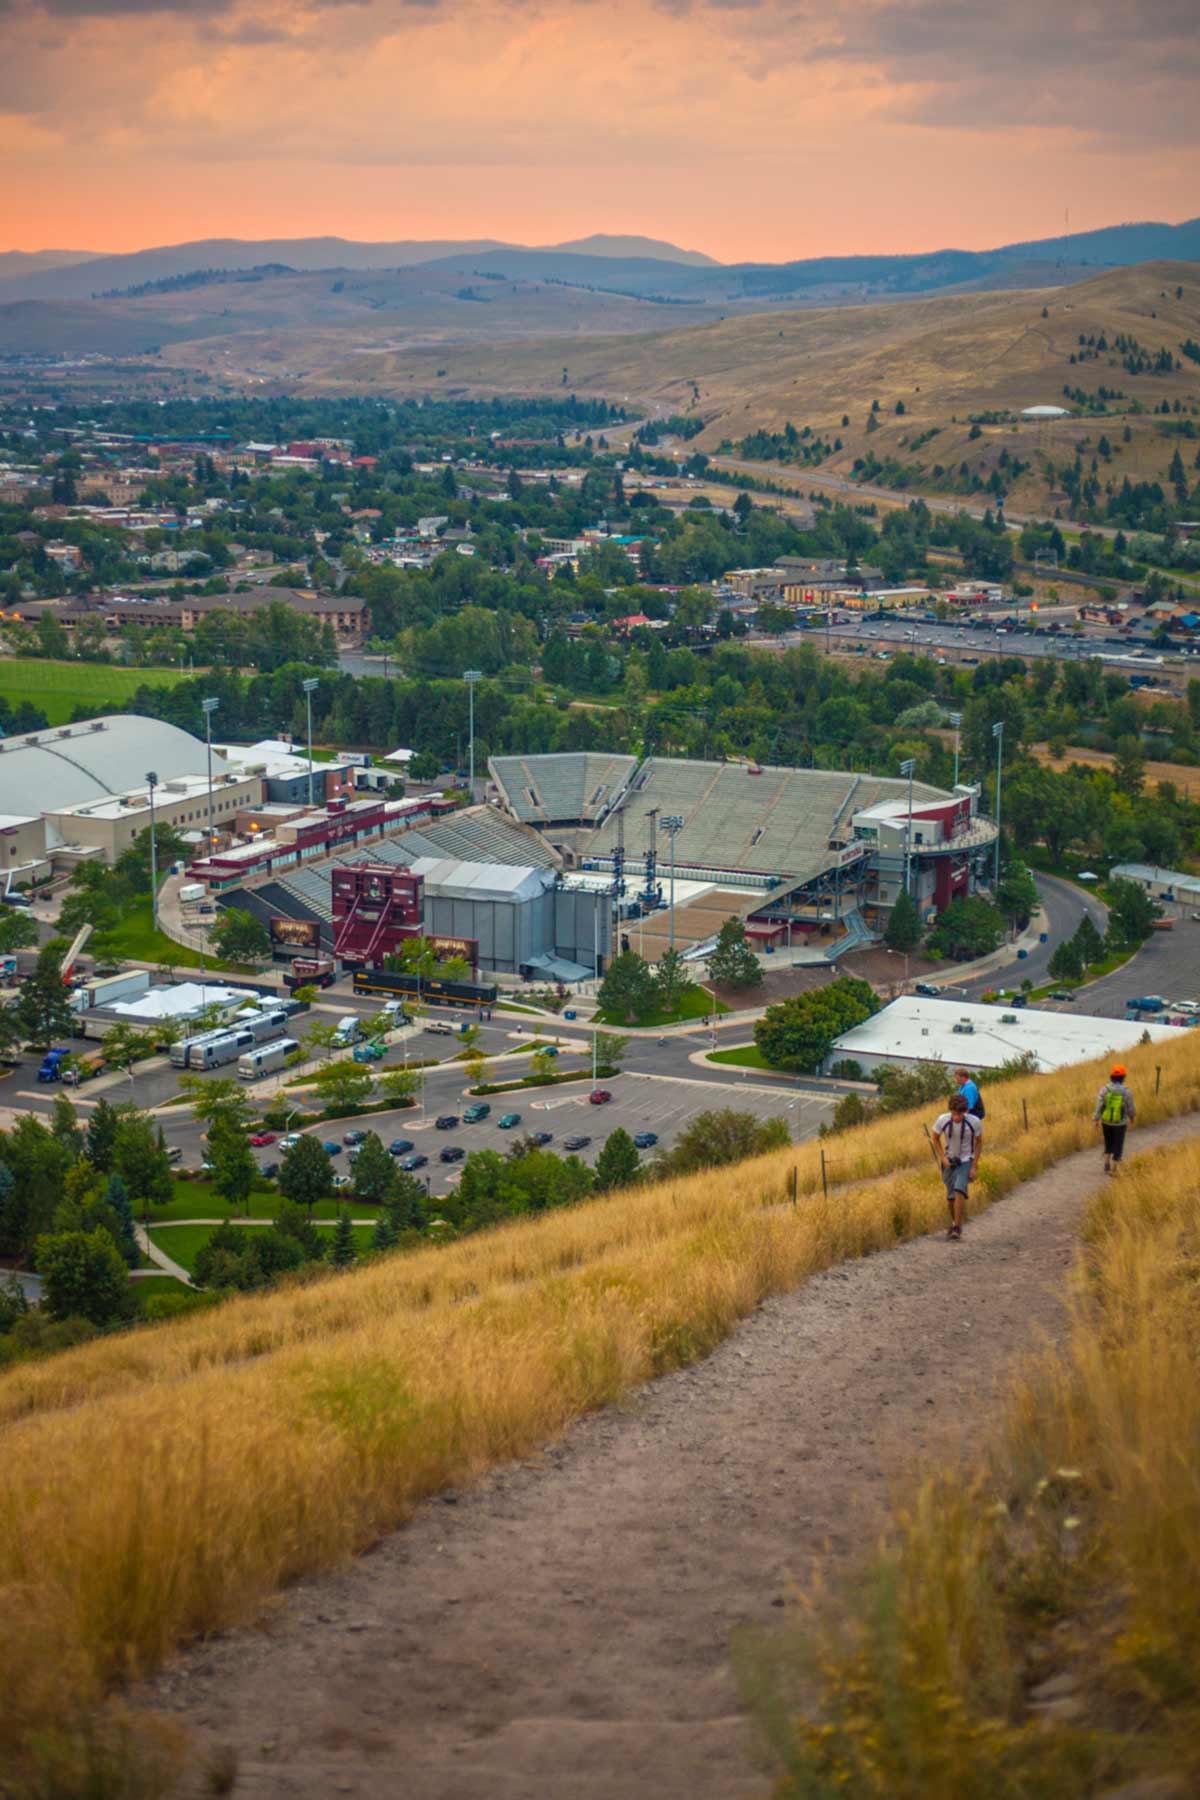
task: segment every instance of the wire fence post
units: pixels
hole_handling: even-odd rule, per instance
[[[1155,1093],[1158,1094],[1161,1082],[1161,1065],[1156,1065],[1156,1072]]]
[[[1024,1128],[1027,1133],[1029,1129],[1028,1110],[1027,1099],[1023,1096],[1022,1101]]]
[[[828,1199],[828,1190],[826,1156],[825,1151],[822,1147],[820,1154],[820,1160],[822,1187],[824,1198]]]
[[[797,1205],[798,1197],[798,1167],[794,1166],[790,1173],[789,1182],[791,1202],[794,1208]]]

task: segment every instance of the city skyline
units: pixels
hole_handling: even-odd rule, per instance
[[[1064,18],[1021,0],[1000,16],[967,16],[944,0],[843,0],[817,14],[795,0],[632,0],[616,15],[585,0],[367,0],[284,8],[271,0],[11,0],[0,16],[0,139],[9,177],[0,210],[0,248],[113,252],[198,238],[336,235],[366,240],[487,237],[538,244],[605,231],[659,236],[727,261],[991,246],[1133,219],[1190,217],[1200,210],[1200,131],[1194,101],[1200,64],[1191,9],[1183,0],[1093,1]]]

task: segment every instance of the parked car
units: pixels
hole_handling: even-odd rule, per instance
[[[611,1091],[602,1088],[598,1088],[591,1091],[589,1095],[589,1102],[594,1105],[599,1105],[611,1102],[613,1098]]]
[[[342,1143],[347,1147],[356,1147],[361,1145],[367,1137],[367,1131],[359,1129],[354,1129],[343,1134]]]
[[[263,1147],[273,1144],[276,1140],[277,1134],[271,1131],[259,1131],[251,1136],[249,1140],[250,1144],[255,1147]]]
[[[920,981],[914,984],[914,991],[916,995],[926,997],[936,997],[940,996],[940,990],[936,985],[926,981]]]
[[[465,1153],[460,1146],[448,1146],[440,1152],[440,1161],[445,1164],[454,1163],[463,1160]]]
[[[183,1157],[183,1149],[179,1146],[170,1146],[166,1153],[168,1163],[174,1164],[180,1162]]]
[[[583,1134],[576,1134],[564,1139],[564,1148],[569,1152],[579,1151],[589,1146],[591,1142],[590,1136]]]
[[[503,1130],[513,1129],[521,1123],[521,1114],[517,1112],[512,1112],[502,1115],[498,1122],[498,1127]]]
[[[327,1154],[333,1157],[341,1154],[342,1147],[341,1144],[333,1140],[328,1140],[323,1142],[323,1147]]]
[[[424,1154],[417,1151],[403,1157],[400,1162],[399,1167],[406,1172],[412,1172],[427,1165],[429,1158]]]
[[[343,1191],[347,1189],[351,1186],[351,1179],[348,1175],[342,1174],[338,1174],[333,1177],[332,1185],[336,1191]]]
[[[435,1128],[440,1131],[455,1129],[459,1123],[458,1115],[448,1114],[439,1116],[435,1123]]]
[[[543,1147],[553,1141],[553,1133],[546,1131],[539,1131],[530,1134],[530,1140],[536,1147]]]
[[[644,1131],[634,1135],[633,1142],[636,1148],[641,1149],[653,1148],[658,1142],[658,1134],[651,1131]]]
[[[470,1124],[482,1121],[490,1115],[491,1109],[489,1103],[481,1102],[470,1105],[463,1113],[462,1120],[464,1124]]]
[[[278,1162],[274,1161],[270,1161],[260,1166],[260,1171],[262,1175],[268,1179],[274,1179],[278,1176],[280,1166]]]
[[[1052,1001],[1061,1003],[1068,1002],[1073,1002],[1076,996],[1073,991],[1065,990],[1054,990],[1048,993],[1047,998]]]
[[[294,1132],[290,1132],[279,1140],[280,1148],[283,1152],[289,1150],[299,1143],[303,1134]]]
[[[413,1150],[414,1146],[412,1141],[405,1138],[399,1138],[392,1141],[388,1146],[389,1153],[394,1156],[404,1156]]]

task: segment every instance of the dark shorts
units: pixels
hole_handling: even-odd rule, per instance
[[[1126,1124],[1116,1124],[1102,1123],[1102,1127],[1105,1155],[1110,1157],[1115,1161],[1121,1161],[1127,1128]]]
[[[942,1171],[948,1199],[956,1193],[967,1194],[970,1176],[970,1162],[952,1164]]]

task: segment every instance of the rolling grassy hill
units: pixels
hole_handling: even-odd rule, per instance
[[[1068,461],[1078,441],[1108,435],[1113,454],[1104,477],[1161,475],[1180,441],[1155,408],[1178,401],[1188,419],[1200,405],[1200,365],[1181,352],[1183,343],[1200,341],[1200,264],[1151,263],[1110,272],[1069,288],[994,293],[746,316],[632,337],[541,340],[501,347],[442,346],[436,357],[413,351],[355,357],[307,380],[314,391],[359,392],[366,386],[398,394],[455,392],[552,392],[566,367],[573,390],[642,405],[651,416],[695,412],[707,427],[688,447],[711,450],[754,431],[780,432],[790,422],[842,447],[819,465],[826,473],[849,474],[860,455],[913,467],[912,489],[936,486],[935,466],[956,473],[963,461],[986,478],[1004,450],[1024,461]],[[1115,340],[1134,341],[1152,356],[1166,347],[1181,366],[1168,374],[1128,373]],[[1054,424],[988,423],[985,417],[1044,403],[1068,406],[1076,416]],[[1093,395],[1101,385],[1120,391],[1106,418],[1087,417],[1065,388]],[[1047,498],[1046,483],[1034,473],[1012,485],[1013,505]],[[1103,338],[1110,348],[1080,361],[1081,340]]]
[[[309,1571],[333,1565],[398,1525],[424,1497],[533,1450],[587,1411],[612,1402],[635,1385],[704,1356],[767,1296],[798,1286],[817,1270],[935,1229],[945,1220],[944,1191],[915,1118],[887,1117],[835,1141],[833,1196],[823,1198],[821,1149],[807,1144],[728,1168],[644,1186],[436,1247],[383,1258],[361,1272],[225,1304],[149,1331],[112,1336],[0,1375],[0,1511],[8,1527],[0,1641],[0,1759],[36,1793],[84,1791],[46,1782],[46,1750],[66,1751],[104,1689],[156,1666],[180,1642],[255,1616],[269,1593]],[[1093,1139],[1091,1111],[1099,1069],[1094,1064],[996,1086],[988,1107],[990,1141],[974,1203],[982,1207]],[[1142,1125],[1192,1109],[1200,1098],[1200,1035],[1183,1033],[1181,1043],[1135,1050],[1128,1058]]]

